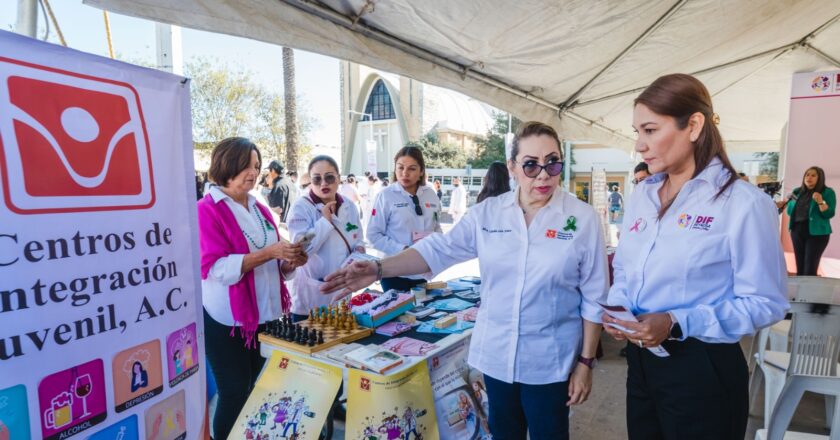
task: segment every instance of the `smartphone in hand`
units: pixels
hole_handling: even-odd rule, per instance
[[[309,232],[302,235],[295,240],[294,244],[300,244],[305,251],[311,243],[315,236],[315,234],[311,232]]]

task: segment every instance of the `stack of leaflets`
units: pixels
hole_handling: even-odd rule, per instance
[[[392,352],[377,345],[367,345],[350,352],[345,355],[346,359],[362,365],[366,369],[381,374],[403,363],[404,359],[401,355]]]

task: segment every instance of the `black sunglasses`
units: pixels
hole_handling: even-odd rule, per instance
[[[414,204],[414,207],[416,215],[420,216],[424,215],[420,205],[419,197],[416,195],[410,195],[411,199]]]
[[[311,178],[311,183],[316,186],[320,186],[324,181],[327,185],[331,185],[336,183],[337,179],[336,175],[332,174],[327,174],[324,176],[317,175]]]
[[[563,172],[564,162],[562,161],[551,162],[542,166],[536,160],[528,160],[521,164],[524,175],[530,178],[536,178],[544,169],[550,177],[559,175]]]

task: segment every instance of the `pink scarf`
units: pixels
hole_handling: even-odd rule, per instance
[[[197,203],[201,260],[201,278],[206,279],[212,267],[220,258],[235,254],[246,254],[250,253],[247,241],[230,208],[222,200],[217,204],[209,193]],[[241,334],[246,342],[246,346],[256,347],[255,337],[259,324],[259,311],[257,305],[253,270],[245,273],[241,280],[229,287],[229,297],[234,323],[230,336],[234,336],[235,328],[239,325]],[[284,314],[289,312],[291,301],[288,290],[281,275],[281,306]],[[273,226],[279,240],[279,233],[268,208],[257,202],[256,206],[266,221]],[[282,265],[278,259],[278,269]]]

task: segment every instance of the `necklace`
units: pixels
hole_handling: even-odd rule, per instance
[[[245,231],[240,226],[240,229],[245,236],[248,240],[255,248],[260,249],[264,248],[266,246],[268,238],[267,231],[264,223],[257,212],[256,204],[252,206],[253,210],[249,210],[259,225],[263,235],[262,245],[258,245],[254,239]]]

